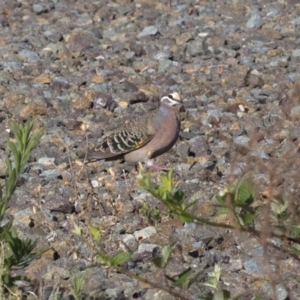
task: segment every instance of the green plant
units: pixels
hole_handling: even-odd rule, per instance
[[[253,221],[257,214],[258,208],[253,207],[252,205],[256,197],[254,190],[254,182],[249,178],[243,178],[236,181],[227,188],[219,193],[216,197],[216,199],[219,204],[219,209],[216,215],[227,214],[232,218],[234,223],[241,227],[250,225]]]
[[[228,228],[252,234],[265,246],[271,247],[285,254],[287,253],[292,256],[295,260],[300,261],[298,256],[300,253],[300,235],[299,216],[300,214],[297,203],[292,211],[286,196],[278,196],[268,199],[265,205],[256,205],[257,198],[255,190],[255,184],[251,178],[242,178],[233,182],[229,187],[223,190],[215,197],[218,209],[216,215],[226,214],[230,218],[230,223],[215,222],[208,219],[201,218],[193,213],[192,207],[194,203],[189,201],[185,196],[173,183],[171,170],[166,174],[161,175],[160,184],[155,184],[151,177],[150,173],[141,169],[138,178],[140,187],[145,189],[151,193],[154,197],[166,205],[175,217],[186,223],[190,222],[223,228]],[[209,293],[202,293],[200,288],[201,295],[199,299],[239,299],[240,295],[232,298],[229,291],[216,289],[216,284],[219,280],[220,274],[218,268],[209,273],[209,279],[204,285],[215,290],[213,294]],[[177,279],[169,278],[175,285],[180,286],[185,289],[190,287],[199,278],[192,274],[191,270],[187,269],[181,274],[179,274]],[[172,252],[172,248],[167,248],[171,251],[162,252],[162,257],[159,261],[162,267],[164,261],[169,261]],[[281,243],[276,245],[270,241],[270,238],[278,239]],[[262,299],[258,295],[252,299]],[[260,223],[260,227],[255,226]]]
[[[14,135],[15,141],[7,140],[8,149],[5,160],[7,168],[7,174],[4,186],[0,186],[0,223],[2,224],[5,212],[6,212],[9,202],[17,186],[18,179],[24,169],[32,151],[39,141],[43,133],[42,129],[36,131],[32,133],[34,123],[32,119],[29,119],[24,126],[13,121],[10,122],[11,129]],[[21,240],[12,226],[12,220],[6,223],[0,226],[0,243],[3,245],[1,249],[1,257],[3,258],[0,273],[2,284],[6,287],[6,291],[14,289],[14,281],[20,279],[26,280],[26,277],[16,276],[12,276],[11,271],[13,267],[23,267],[27,265],[41,255],[33,252],[37,242],[29,239]],[[11,159],[9,155],[10,151],[12,155]]]
[[[77,300],[81,300],[82,298],[82,294],[83,286],[85,281],[83,277],[77,274],[73,274],[70,279],[71,287],[73,294],[74,298]]]
[[[153,225],[160,223],[162,218],[161,219],[161,214],[159,210],[157,208],[153,208],[148,204],[150,203],[145,202],[139,211],[140,214],[145,217],[150,224]]]
[[[85,242],[89,249],[93,251],[96,255],[96,263],[92,266],[97,265],[104,266],[113,269],[126,275],[132,278],[158,289],[163,290],[169,293],[178,299],[187,300],[187,299],[184,295],[165,286],[149,280],[140,276],[135,274],[127,269],[123,264],[129,261],[131,257],[131,252],[121,252],[112,256],[107,255],[101,248],[97,243],[101,240],[102,235],[100,230],[95,227],[88,228],[88,232],[84,232],[83,228],[74,223],[74,227],[73,232],[81,238]],[[173,250],[173,246],[165,246],[162,252],[164,257],[156,259],[155,264],[160,265],[162,267],[166,267],[169,257]],[[88,236],[92,238],[91,242]]]

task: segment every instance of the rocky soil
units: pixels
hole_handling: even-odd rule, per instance
[[[150,262],[164,245],[176,242],[176,250],[165,274],[173,277],[189,267],[194,271],[210,272],[217,261],[222,269],[220,287],[231,291],[232,296],[242,294],[244,300],[261,293],[264,299],[300,299],[299,261],[274,249],[266,249],[253,236],[235,231],[182,223],[172,218],[165,207],[138,186],[135,167],[120,160],[93,162],[85,165],[79,155],[99,140],[104,131],[117,126],[127,119],[155,109],[162,93],[178,90],[184,102],[185,110],[182,114],[180,138],[172,150],[156,159],[157,163],[174,169],[178,187],[184,191],[188,199],[196,199],[194,214],[216,221],[225,221],[215,216],[214,196],[236,177],[249,173],[257,185],[258,205],[263,205],[272,194],[284,193],[296,201],[299,194],[300,67],[300,6],[298,1],[177,0],[165,1],[96,0],[92,1],[76,0],[1,0],[0,5],[0,146],[2,165],[10,119],[22,121],[33,115],[36,128],[45,127],[45,133],[33,154],[7,212],[7,218],[12,219],[21,237],[38,239],[38,249],[50,248],[42,257],[23,271],[34,283],[28,288],[35,291],[39,299],[48,299],[54,287],[60,286],[63,299],[71,299],[70,276],[75,273],[85,278],[82,294],[93,296],[85,299],[176,299],[166,292],[137,281],[110,268],[94,266],[95,254],[72,230],[74,222],[84,228],[92,226],[101,229],[102,237],[97,245],[110,255],[129,249],[134,255],[126,267],[136,274],[164,285],[164,275]],[[198,299],[202,291],[195,284],[184,294],[187,299]]]

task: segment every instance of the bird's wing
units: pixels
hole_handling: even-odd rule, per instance
[[[102,142],[93,149],[88,152],[87,159],[90,160],[104,159],[116,157],[127,153],[140,148],[147,144],[153,137],[153,134],[149,134],[146,119],[142,118],[132,120],[123,126],[123,128],[118,128],[114,130],[107,135]]]

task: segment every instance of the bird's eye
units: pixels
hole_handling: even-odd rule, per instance
[[[174,100],[173,95],[171,94],[169,94],[168,97],[173,100]]]

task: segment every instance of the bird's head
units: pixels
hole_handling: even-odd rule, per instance
[[[174,92],[162,97],[161,100],[161,104],[164,104],[168,106],[175,106],[179,108],[180,110],[184,109],[183,104],[183,103],[180,98],[179,94],[176,92]]]

